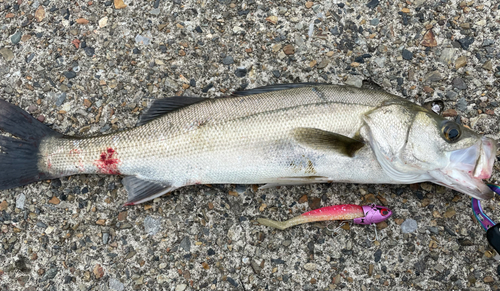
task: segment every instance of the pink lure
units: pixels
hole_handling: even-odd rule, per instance
[[[341,205],[337,205],[325,207],[310,211],[286,221],[281,222],[262,218],[258,218],[257,220],[260,224],[280,229],[282,230],[292,226],[309,222],[339,220],[348,220],[352,219],[354,224],[365,224],[363,225],[378,223],[387,219],[392,215],[392,211],[382,206],[370,205],[362,206],[350,204],[345,204]]]

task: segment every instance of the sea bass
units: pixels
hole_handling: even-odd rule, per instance
[[[427,181],[446,186],[479,199],[490,199],[494,194],[481,180],[491,177],[496,151],[496,141],[480,135],[423,107],[372,86],[357,88],[348,86],[315,84],[283,84],[236,92],[232,96],[221,98],[173,97],[155,100],[147,113],[142,116],[137,127],[129,130],[93,137],[64,136],[50,129],[19,108],[0,99],[0,190],[16,187],[43,179],[49,179],[78,174],[124,175],[122,182],[128,192],[127,206],[144,202],[181,187],[196,184],[262,184],[266,187],[330,182],[407,184]]]

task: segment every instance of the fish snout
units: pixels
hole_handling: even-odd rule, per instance
[[[383,206],[373,205],[364,205],[366,206],[362,206],[364,215],[366,215],[363,217],[354,219],[354,223],[357,224],[362,224],[366,225],[378,223],[384,221],[393,215],[391,210]]]

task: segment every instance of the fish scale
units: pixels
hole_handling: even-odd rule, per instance
[[[108,173],[98,166],[102,154],[111,148],[114,152],[113,159],[119,160],[116,174],[135,175],[149,180],[160,181],[178,187],[190,184],[241,183],[269,183],[283,177],[324,176],[340,180],[352,179],[355,172],[334,176],[342,159],[308,150],[295,145],[289,131],[296,127],[316,128],[352,137],[359,129],[362,123],[361,116],[392,96],[383,92],[376,94],[367,90],[328,85],[299,88],[293,92],[279,91],[247,96],[211,99],[176,111],[136,128],[109,135],[77,140],[56,138],[46,141],[42,146],[43,151],[42,165],[52,173],[62,175],[102,173]],[[290,164],[300,165],[307,164],[307,158],[317,170],[313,174],[302,167],[290,168]],[[369,154],[358,159],[364,167],[371,163],[365,158],[375,159]],[[77,153],[71,151],[79,148]],[[326,159],[331,165],[325,164]]]

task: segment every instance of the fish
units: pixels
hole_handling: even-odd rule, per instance
[[[263,189],[276,186],[321,183],[404,184],[430,182],[442,185],[481,200],[493,198],[493,193],[483,181],[491,178],[496,151],[496,141],[473,131],[428,109],[403,98],[389,93],[372,83],[367,83],[360,88],[345,85],[302,83],[273,85],[242,91],[237,91],[226,97],[211,98],[179,96],[154,100],[149,109],[140,118],[136,127],[127,130],[89,137],[66,136],[49,128],[15,105],[0,99],[0,190],[17,187],[38,181],[80,174],[123,175],[122,183],[128,194],[126,205],[133,205],[145,202],[185,186],[200,184],[261,184]]]
[[[386,220],[392,216],[392,211],[386,207],[374,205],[365,205],[363,206],[351,204],[345,204],[341,205],[332,205],[309,211],[285,221],[279,221],[263,218],[257,218],[257,222],[263,225],[281,230],[301,224],[305,223],[321,221],[346,220],[353,220],[353,224],[369,225],[379,223]]]

